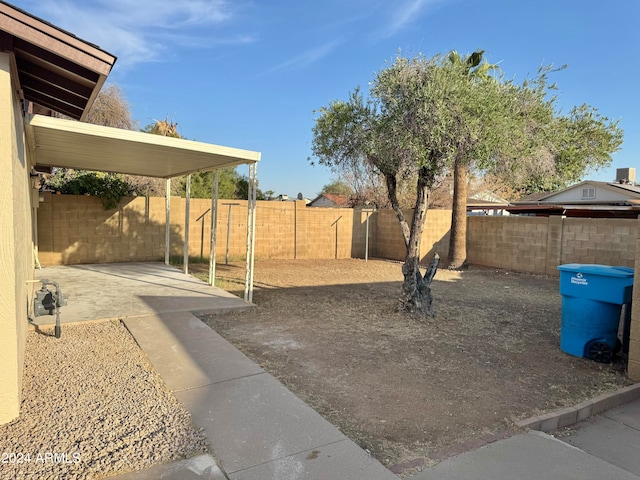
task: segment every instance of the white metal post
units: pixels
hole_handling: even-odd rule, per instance
[[[251,245],[251,260],[250,271],[249,294],[249,302],[253,302],[254,278],[255,252],[256,219],[257,197],[257,163],[253,163],[253,177],[252,184],[253,182],[252,203],[252,222]]]
[[[213,176],[212,183],[211,230],[209,266],[209,285],[213,287],[215,280],[217,234],[218,194],[219,174],[216,169]]]
[[[366,213],[366,230],[365,251],[365,262],[369,261],[368,260],[369,242],[369,217],[370,213],[368,210]]]
[[[189,251],[189,243],[190,213],[190,193],[191,175],[189,174],[186,181],[186,202],[185,211],[184,252],[183,267],[184,265],[184,273],[188,275]]]
[[[170,260],[170,202],[171,180],[167,178],[166,183],[165,206],[166,213],[165,228],[165,264],[169,266]]]
[[[254,262],[255,240],[255,220],[256,196],[257,188],[256,175],[257,165],[254,163],[249,165],[248,192],[247,230],[246,261],[244,299],[248,302],[252,303],[253,291],[253,274]]]
[[[229,261],[229,247],[230,239],[231,217],[231,212],[232,204],[228,204],[228,212],[227,231],[226,244],[225,261],[225,265],[228,265]]]

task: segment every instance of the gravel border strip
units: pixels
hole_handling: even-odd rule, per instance
[[[23,384],[23,397],[20,417],[0,427],[0,478],[15,478],[44,480],[101,478],[122,473],[143,470],[154,465],[170,463],[209,451],[204,434],[194,426],[190,414],[167,387],[133,337],[120,321],[101,321],[64,327],[61,338],[55,339],[51,326],[28,331]]]

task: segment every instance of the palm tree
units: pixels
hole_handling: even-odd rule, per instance
[[[448,268],[453,269],[465,268],[466,264],[466,219],[468,171],[469,166],[473,159],[466,156],[466,148],[459,148],[453,164],[453,181],[454,185],[451,228],[448,258]],[[496,65],[482,62],[483,50],[477,51],[467,56],[462,57],[455,50],[450,52],[448,58],[452,67],[460,69],[463,75],[468,76],[470,82],[484,81],[490,78],[489,73],[500,68]]]
[[[181,136],[177,130],[178,123],[169,121],[167,117],[163,120],[155,120],[155,123],[151,124],[148,129],[148,133],[164,136],[172,137],[177,138],[181,138]]]

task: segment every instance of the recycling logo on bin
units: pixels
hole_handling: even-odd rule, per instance
[[[570,282],[572,284],[588,286],[588,282],[586,278],[584,278],[583,274],[579,272],[575,275],[576,276],[571,277]]]

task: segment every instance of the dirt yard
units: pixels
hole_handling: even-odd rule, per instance
[[[517,432],[514,421],[579,403],[595,395],[630,384],[619,364],[605,365],[567,355],[559,350],[561,303],[557,278],[474,267],[462,272],[439,270],[433,285],[437,318],[421,320],[395,312],[402,278],[400,263],[376,260],[298,261],[258,261],[255,268],[255,310],[205,318],[205,321],[393,471],[404,476],[474,445],[478,438],[497,438]],[[217,272],[223,287],[234,292],[242,289],[244,264],[220,265]],[[192,270],[207,266],[192,265]]]

